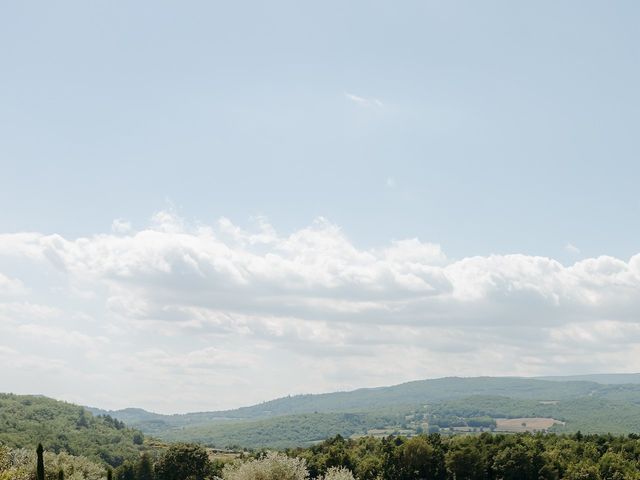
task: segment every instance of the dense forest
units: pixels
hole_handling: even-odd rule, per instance
[[[337,437],[307,449],[291,450],[290,454],[305,459],[312,478],[316,478],[333,466],[341,466],[349,469],[358,480],[416,480],[420,479],[441,480],[545,480],[549,479],[592,480],[632,480],[640,478],[640,441],[638,436],[586,435],[579,433],[571,435],[541,434],[497,434],[484,433],[475,435],[442,436],[438,434],[420,435],[412,438],[398,437],[389,437],[381,439],[366,437],[354,440]]]
[[[140,431],[129,428],[121,421],[108,416],[94,416],[83,407],[41,396],[0,394],[0,444],[13,448],[32,447],[41,442],[45,449],[54,453],[65,452],[72,455],[87,457],[93,461],[115,466],[119,465],[128,459],[137,458],[143,446],[144,436]]]
[[[514,434],[510,435],[483,433],[478,435],[464,435],[445,437],[438,434],[420,435],[412,438],[400,437],[346,439],[338,436],[306,449],[293,449],[282,453],[262,451],[251,454],[244,453],[236,456],[223,456],[197,445],[172,444],[154,457],[145,452],[136,461],[129,460],[113,471],[88,461],[59,454],[45,454],[45,479],[98,480],[109,477],[118,480],[302,480],[308,479],[339,480],[640,480],[640,437],[633,435],[626,436],[598,435]],[[31,452],[10,450],[3,446],[0,450],[0,480],[35,480],[35,456]]]

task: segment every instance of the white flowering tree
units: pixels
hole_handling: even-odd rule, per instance
[[[321,480],[356,480],[351,472],[351,471],[343,467],[331,467],[327,472]]]
[[[275,452],[269,452],[264,457],[257,459],[253,459],[243,463],[235,463],[226,465],[223,470],[222,475],[223,480],[307,480],[309,476],[304,459],[288,457],[287,455]]]

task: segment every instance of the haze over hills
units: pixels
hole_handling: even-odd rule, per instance
[[[417,404],[427,401],[431,402],[457,398],[463,396],[486,395],[506,396],[516,398],[559,399],[585,395],[595,390],[602,392],[608,390],[600,385],[640,384],[640,374],[594,374],[592,375],[537,377],[533,378],[519,377],[448,377],[436,379],[420,380],[390,386],[363,388],[350,391],[315,394],[304,394],[284,397],[249,406],[228,410],[167,415],[154,413],[141,408],[128,408],[117,410],[106,410],[90,407],[90,410],[98,414],[111,414],[126,422],[135,422],[149,420],[189,418],[204,420],[209,419],[231,419],[268,417],[300,413],[348,411],[358,411],[382,407]],[[562,388],[547,382],[560,382],[565,384]]]
[[[636,374],[578,376],[569,379],[557,378],[481,377],[467,378],[453,377],[415,381],[387,387],[367,388],[346,392],[289,396],[251,406],[231,410],[169,415],[158,414],[135,408],[113,411],[89,409],[96,414],[108,414],[146,433],[171,441],[195,441],[218,446],[239,445],[252,447],[275,446],[283,447],[310,443],[338,433],[344,436],[359,435],[375,432],[412,434],[429,428],[437,430],[474,428],[478,418],[484,419],[481,427],[493,428],[496,418],[548,418],[563,422],[545,428],[560,431],[618,432],[640,432],[640,383]]]
[[[588,374],[578,375],[556,376],[550,376],[534,377],[541,380],[558,381],[589,381],[604,384],[640,384],[640,373],[618,373],[616,374]]]

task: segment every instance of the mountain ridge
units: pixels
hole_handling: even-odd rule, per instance
[[[584,386],[588,384],[603,385],[631,385],[640,384],[640,373],[616,373],[612,374],[590,374],[567,376],[551,376],[529,377],[508,376],[502,377],[484,376],[470,377],[450,376],[431,379],[415,380],[387,386],[365,387],[350,390],[320,393],[312,393],[291,395],[280,397],[251,405],[229,409],[219,410],[207,410],[181,413],[161,414],[139,407],[130,407],[112,410],[95,407],[85,407],[95,414],[117,415],[117,418],[126,422],[125,418],[132,418],[137,414],[155,419],[172,417],[201,416],[208,416],[216,418],[246,418],[246,413],[259,411],[265,407],[293,401],[306,402],[311,399],[321,399],[329,397],[341,397],[386,391],[413,386],[420,386],[426,383],[432,383],[448,381],[505,381],[513,380],[551,382],[580,383]],[[296,413],[310,413],[307,411],[301,412]]]

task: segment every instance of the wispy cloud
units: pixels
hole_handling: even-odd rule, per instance
[[[121,219],[115,219],[112,223],[112,232],[116,233],[120,233],[122,234],[130,232],[132,228],[131,223],[125,220]]]
[[[368,98],[346,92],[345,97],[349,100],[362,107],[372,108],[370,107],[380,108],[384,106],[383,102],[376,98]]]
[[[569,242],[568,241],[564,248],[566,252],[570,253],[572,255],[578,255],[582,252],[581,251],[578,247]]]

